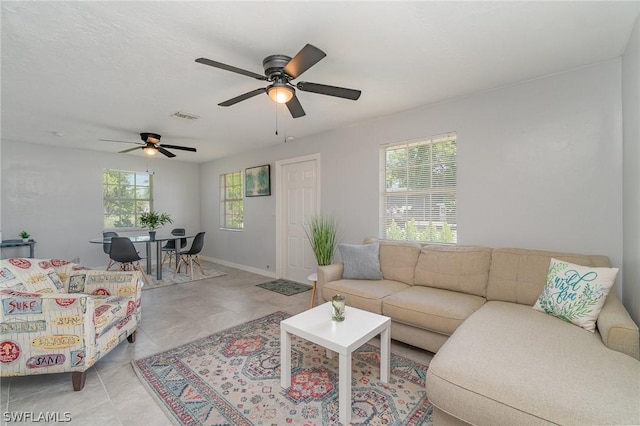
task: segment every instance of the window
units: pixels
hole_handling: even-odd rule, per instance
[[[226,229],[243,229],[243,192],[242,171],[229,173],[220,175],[220,218],[221,228]]]
[[[152,175],[146,172],[137,172],[112,170],[107,169],[103,171],[103,200],[104,228],[108,229],[113,228],[118,228],[139,227],[139,216],[142,212],[152,210]]]
[[[382,187],[381,194],[381,236],[386,239],[397,240],[449,243],[457,243],[456,200],[456,134],[452,133],[424,140],[420,140],[399,144],[383,146],[381,150]]]

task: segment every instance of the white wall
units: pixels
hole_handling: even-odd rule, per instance
[[[36,241],[36,257],[71,259],[78,256],[86,266],[106,266],[107,260],[101,245],[88,243],[89,239],[101,237],[103,228],[102,215],[102,171],[106,168],[125,170],[154,172],[154,209],[171,213],[175,227],[184,227],[192,231],[198,231],[200,224],[199,165],[172,160],[147,160],[142,157],[85,150],[58,148],[42,145],[6,141],[2,142],[1,172],[2,176],[2,229],[4,239],[19,238],[18,233],[25,228]],[[17,253],[15,248],[2,250],[6,256],[27,256],[28,249]]]
[[[639,17],[636,22],[623,59],[622,76],[624,123],[624,234],[623,280],[624,284],[623,293],[623,299],[627,308],[636,322],[640,324],[640,23]]]
[[[460,244],[476,244],[498,247],[510,246],[608,255],[614,265],[622,264],[622,151],[621,60],[616,59],[584,68],[460,99],[424,107],[355,126],[298,140],[259,151],[205,164],[201,168],[202,181],[212,183],[211,187],[202,186],[204,226],[215,241],[209,247],[208,256],[260,269],[275,262],[275,219],[270,213],[275,207],[275,195],[262,200],[248,199],[245,206],[245,232],[218,231],[218,174],[288,158],[318,152],[321,156],[322,211],[337,215],[346,242],[359,243],[367,236],[378,235],[379,148],[382,144],[456,131],[458,136],[458,223]]]

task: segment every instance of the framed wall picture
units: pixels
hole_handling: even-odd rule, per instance
[[[245,197],[264,196],[271,196],[270,179],[270,165],[264,165],[245,169]]]

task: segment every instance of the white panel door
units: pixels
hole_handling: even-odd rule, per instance
[[[307,277],[316,271],[316,262],[305,232],[305,227],[309,222],[310,218],[317,212],[318,206],[317,197],[318,193],[317,160],[309,160],[282,165],[283,194],[287,194],[282,201],[282,221],[284,234],[280,237],[284,240],[283,250],[284,268],[282,277],[298,282],[307,283]]]

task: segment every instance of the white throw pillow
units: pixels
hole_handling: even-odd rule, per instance
[[[607,296],[615,281],[619,268],[593,267],[586,267],[555,259],[551,259],[545,287],[533,308],[577,325],[591,332],[595,332],[595,323],[606,300]]]
[[[338,244],[338,246],[344,265],[343,278],[348,279],[379,280],[384,279],[380,268],[379,255],[379,242],[369,244],[359,245]]]

